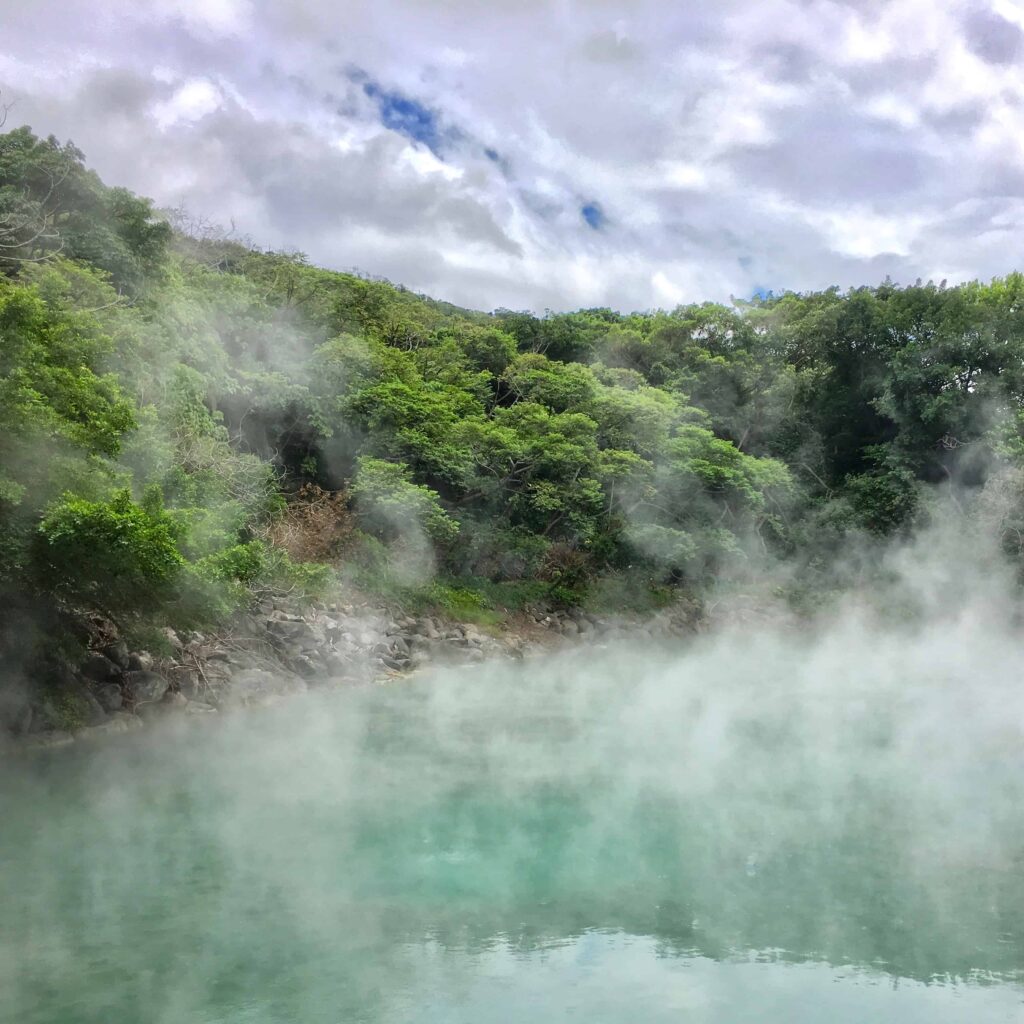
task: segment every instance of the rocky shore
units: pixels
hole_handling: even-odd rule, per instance
[[[680,610],[646,618],[596,616],[580,610],[526,613],[499,627],[484,628],[431,615],[412,615],[362,602],[298,603],[286,597],[267,598],[218,634],[182,633],[167,628],[153,650],[132,650],[125,642],[99,633],[91,636],[87,653],[77,665],[62,663],[52,668],[48,685],[12,687],[0,705],[0,732],[17,747],[53,746],[132,729],[169,714],[214,715],[243,707],[267,705],[309,689],[381,684],[432,665],[463,664],[503,658],[520,658],[564,645],[584,643],[598,646],[630,638],[645,641],[657,636],[693,632],[693,619]]]

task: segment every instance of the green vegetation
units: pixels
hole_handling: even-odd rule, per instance
[[[18,129],[0,136],[0,601],[98,611],[119,623],[196,622],[224,617],[266,587],[321,592],[346,579],[387,598],[488,623],[526,603],[645,609],[699,599],[709,586],[750,580],[784,561],[797,603],[836,580],[836,551],[910,532],[928,520],[935,484],[956,488],[964,513],[998,532],[1011,559],[1024,553],[1024,282],[1017,273],[989,284],[882,286],[625,314],[602,309],[538,316],[519,311],[472,312],[378,281],[312,267],[301,254],[263,251],[155,212],[148,200],[102,185],[74,147]]]

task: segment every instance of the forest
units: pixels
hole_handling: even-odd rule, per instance
[[[0,136],[0,606],[28,615],[94,611],[127,631],[221,621],[268,588],[314,593],[346,585],[387,600],[486,620],[532,605],[650,609],[764,581],[797,609],[871,571],[872,553],[925,527],[941,508],[963,517],[963,536],[995,536],[1011,563],[1024,552],[1024,277],[1015,273],[988,283],[896,283],[623,313],[601,308],[562,312],[465,310],[368,276],[313,267],[303,253],[267,251],[233,233],[101,182],[74,145],[18,128]]]

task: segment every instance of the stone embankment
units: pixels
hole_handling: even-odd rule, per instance
[[[165,630],[160,652],[129,649],[125,643],[97,639],[78,667],[62,666],[48,686],[24,687],[0,709],[0,730],[27,745],[58,745],[93,736],[126,731],[168,714],[213,715],[240,707],[266,705],[305,690],[382,683],[426,667],[520,657],[573,643],[604,644],[632,638],[645,641],[654,636],[692,631],[692,623],[680,614],[644,619],[598,617],[578,610],[524,615],[514,623],[493,630],[428,615],[415,616],[368,605],[333,603],[300,606],[284,598],[264,601],[222,633],[210,635]]]

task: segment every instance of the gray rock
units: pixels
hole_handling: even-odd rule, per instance
[[[114,663],[119,668],[123,670],[129,668],[129,653],[127,645],[122,641],[118,641],[103,648],[102,653]]]
[[[301,676],[308,679],[314,678],[320,673],[320,669],[308,655],[302,654],[290,660],[289,665],[292,670]]]
[[[99,682],[103,682],[117,677],[120,673],[119,667],[105,655],[98,652],[88,652],[81,666],[81,672],[88,679]]]
[[[162,699],[169,687],[167,679],[157,673],[150,671],[129,672],[126,677],[130,691],[136,704],[146,704],[153,703]]]
[[[200,674],[196,671],[189,670],[175,674],[180,692],[184,694],[188,700],[203,699],[208,689]]]
[[[267,630],[273,637],[285,640],[295,640],[303,636],[307,631],[307,624],[301,620],[284,620],[272,619],[267,621]]]
[[[175,650],[181,650],[184,645],[176,632],[169,627],[165,627],[162,631],[162,634],[171,648]]]
[[[95,688],[95,697],[103,709],[108,712],[113,712],[117,711],[122,707],[123,699],[120,686],[112,683],[105,683]]]
[[[217,713],[217,708],[203,702],[188,700],[184,708],[184,713],[191,715],[204,715]]]
[[[92,693],[87,690],[83,689],[81,695],[84,710],[86,726],[94,726],[106,720],[107,714],[104,708]]]
[[[79,735],[80,737],[103,736],[127,732],[139,726],[139,720],[133,716],[119,712],[110,716],[103,722],[84,729]]]
[[[127,667],[127,671],[148,671],[152,669],[154,662],[153,656],[149,652],[141,651],[129,653]]]
[[[80,681],[75,680],[58,687],[44,695],[33,715],[33,726],[44,730],[74,732],[84,727],[105,721],[106,713],[96,699]]]

